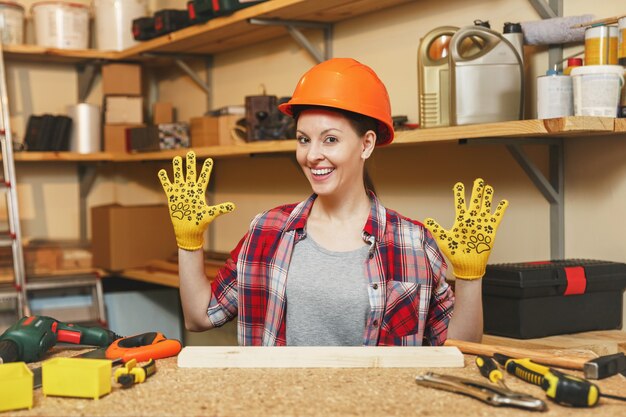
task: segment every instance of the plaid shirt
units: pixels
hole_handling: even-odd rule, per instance
[[[446,339],[448,325],[452,312],[455,297],[445,279],[446,264],[431,235],[419,222],[411,220],[383,207],[375,196],[371,194],[372,208],[362,236],[370,245],[369,255],[365,266],[371,310],[366,320],[363,345],[441,345]],[[269,346],[286,344],[286,283],[290,260],[295,243],[304,238],[307,218],[316,196],[312,196],[299,204],[280,206],[259,215],[253,220],[247,233],[232,252],[231,256],[212,283],[212,295],[207,312],[213,326],[219,326],[238,316],[238,345],[256,345]]]

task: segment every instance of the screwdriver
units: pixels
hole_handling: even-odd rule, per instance
[[[500,364],[504,366],[507,372],[525,381],[541,387],[549,398],[559,404],[567,405],[577,407],[592,407],[597,404],[600,396],[619,400],[626,401],[626,397],[617,396],[605,394],[601,394],[599,388],[594,384],[584,379],[563,373],[551,368],[536,364],[529,359],[514,359],[497,353],[493,356]]]
[[[500,384],[504,388],[510,391],[504,382],[502,373],[499,369],[495,360],[485,355],[477,355],[475,362],[481,374],[495,384]]]

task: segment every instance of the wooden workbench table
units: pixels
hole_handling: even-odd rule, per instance
[[[145,382],[126,390],[114,386],[110,394],[97,400],[51,397],[44,397],[40,390],[35,390],[33,409],[3,413],[3,416],[158,416],[348,416],[494,416],[496,412],[498,417],[530,415],[527,411],[510,408],[496,408],[467,397],[416,385],[413,378],[428,369],[201,369],[177,368],[175,357],[157,361],[157,373]],[[626,415],[626,403],[602,398],[599,405],[592,409],[573,409],[549,403],[549,410],[541,416],[588,416],[617,417]],[[471,355],[465,355],[465,368],[429,369],[439,373],[456,375],[474,379],[481,379]],[[626,396],[626,377],[615,376],[598,382],[602,391]],[[545,398],[541,389],[510,377],[505,378],[511,389],[530,393],[540,398]]]

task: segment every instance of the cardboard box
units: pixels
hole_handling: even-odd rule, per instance
[[[152,123],[156,125],[161,124],[170,123],[174,123],[174,114],[173,107],[172,103],[168,102],[155,102],[153,105],[152,119]]]
[[[573,259],[566,260],[488,265],[482,283],[484,318],[484,333],[489,334],[522,339],[538,338],[560,334],[602,330],[619,329],[622,324],[622,298],[626,283],[626,264],[606,261]]]
[[[121,270],[145,265],[150,259],[166,259],[177,252],[177,246],[173,229],[166,205],[151,205],[123,206],[116,204],[92,207],[91,214],[93,266],[109,270]]]
[[[143,124],[143,97],[123,96],[108,96],[104,98],[105,124]]]
[[[128,129],[142,127],[145,125],[129,124],[122,124],[118,125],[104,125],[104,152],[125,153],[128,151],[127,139],[128,135]]]
[[[142,95],[141,65],[135,64],[116,63],[112,64],[107,64],[102,66],[102,96],[113,95],[121,95],[138,96]]]
[[[220,116],[207,116],[191,118],[191,147],[201,147],[222,145],[227,146],[240,144],[245,142],[244,138],[238,139],[233,138],[231,131],[236,125],[236,122],[243,117],[239,115],[224,115]]]

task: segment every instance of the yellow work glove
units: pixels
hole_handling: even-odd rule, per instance
[[[457,278],[468,280],[480,279],[484,275],[488,259],[494,244],[496,232],[508,205],[508,200],[502,200],[496,208],[495,213],[491,213],[492,200],[494,191],[492,187],[485,184],[483,180],[479,178],[474,181],[474,185],[469,206],[466,206],[464,185],[459,182],[453,188],[456,206],[456,213],[454,225],[451,230],[445,230],[433,218],[426,218],[425,225],[435,238],[440,249],[453,265],[454,274]]]
[[[170,182],[165,170],[161,169],[158,173],[163,189],[167,195],[169,211],[174,228],[178,246],[186,250],[195,250],[203,247],[204,233],[209,224],[219,215],[233,211],[236,206],[230,202],[223,203],[213,206],[207,206],[205,198],[205,194],[214,162],[209,158],[205,160],[199,177],[196,180],[196,157],[194,151],[189,151],[186,156],[186,180],[183,179],[182,159],[179,155],[173,158],[173,167],[174,183]]]

